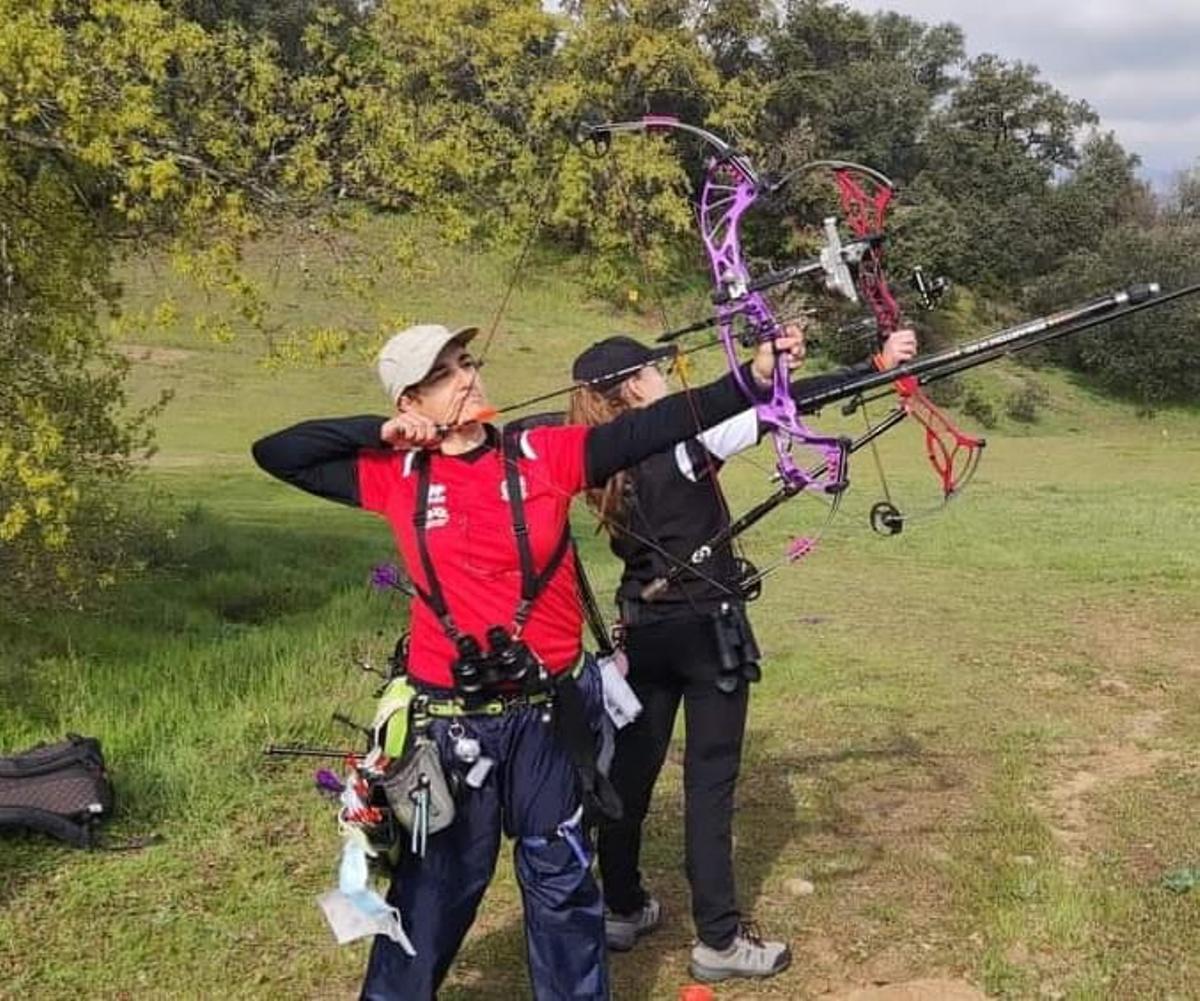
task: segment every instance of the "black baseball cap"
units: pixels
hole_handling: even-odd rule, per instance
[[[665,358],[673,357],[676,352],[675,346],[650,347],[628,336],[616,335],[592,344],[575,359],[572,368],[572,377],[576,382],[588,384],[603,391],[618,385],[642,367]]]

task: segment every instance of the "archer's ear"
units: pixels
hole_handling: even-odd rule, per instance
[[[618,392],[618,397],[625,406],[630,407],[636,407],[641,398],[637,385],[637,378],[636,374],[627,378],[620,384]]]

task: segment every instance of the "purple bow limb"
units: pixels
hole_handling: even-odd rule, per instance
[[[754,405],[759,419],[773,430],[779,477],[788,485],[799,490],[814,487],[835,495],[846,488],[847,444],[842,438],[814,433],[800,418],[791,394],[789,370],[781,359],[774,369],[770,399],[765,399],[744,377],[738,355],[734,323],[739,320],[760,339],[777,337],[780,325],[761,292],[748,290],[749,274],[743,258],[739,235],[740,220],[759,195],[759,181],[736,160],[722,159],[711,162],[701,199],[700,220],[702,237],[710,263],[714,283],[724,298],[718,309],[720,334],[730,367],[741,390]],[[812,452],[817,461],[807,469],[797,464],[792,451],[798,445]]]

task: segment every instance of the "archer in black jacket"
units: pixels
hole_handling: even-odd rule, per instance
[[[727,458],[756,444],[764,431],[751,408],[672,448],[651,456],[588,494],[609,532],[611,549],[625,565],[617,596],[630,684],[644,707],[637,719],[618,732],[611,779],[624,804],[624,819],[601,827],[599,857],[606,904],[606,933],[610,949],[624,950],[660,922],[661,906],[643,887],[638,867],[642,825],[669,744],[680,701],[685,705],[686,737],[684,768],[686,865],[699,944],[692,951],[691,972],[699,981],[776,974],[789,965],[790,951],[784,942],[763,941],[737,908],[733,867],[731,823],[748,703],[748,683],[758,679],[758,652],[737,582],[740,576],[730,544],[719,545],[697,574],[686,574],[654,601],[643,601],[643,590],[729,525],[729,514],[714,479]],[[671,354],[669,349],[650,349],[629,338],[610,338],[591,347],[575,361],[573,376],[578,382],[569,419],[573,423],[602,424],[655,403],[670,393],[658,364]],[[882,364],[890,368],[916,355],[916,335],[908,330],[894,332],[882,350]],[[869,364],[792,383],[796,399],[872,370]],[[798,328],[789,328],[793,354],[803,358],[803,341]],[[600,377],[610,372],[632,373],[609,381]]]

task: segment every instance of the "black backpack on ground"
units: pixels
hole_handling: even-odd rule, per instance
[[[0,757],[0,831],[37,831],[56,837],[77,847],[95,847],[98,823],[113,812],[113,792],[98,739],[69,734],[66,740],[51,745],[43,744],[12,756]]]

